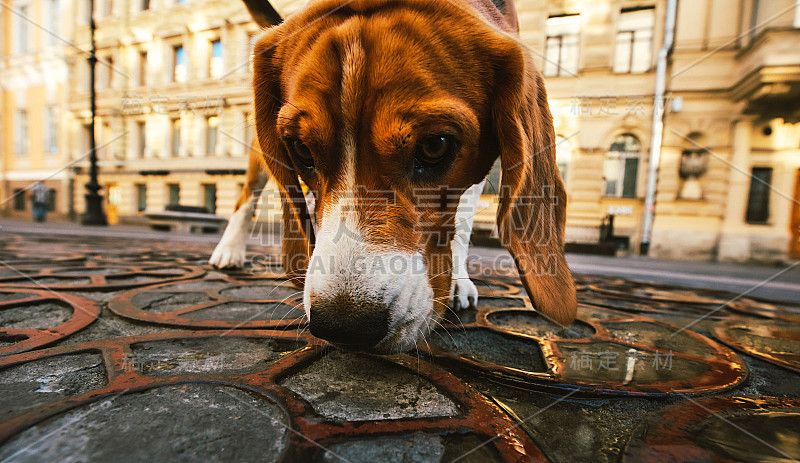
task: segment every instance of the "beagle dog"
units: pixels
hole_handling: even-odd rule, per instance
[[[557,325],[571,324],[577,311],[575,287],[563,253],[566,195],[555,161],[555,135],[543,81],[527,48],[517,39],[518,25],[513,2],[499,0],[314,0],[273,28],[266,20],[272,11],[265,0],[244,0],[254,19],[267,29],[258,39],[253,54],[256,141],[251,149],[247,180],[229,223],[209,262],[217,267],[236,267],[244,264],[246,236],[257,197],[270,177],[279,185],[283,211],[283,265],[291,282],[304,290],[303,302],[312,334],[338,345],[376,353],[408,351],[436,325],[450,305],[476,304],[478,293],[467,273],[467,247],[482,183],[499,155],[503,167],[496,221],[500,240],[513,257],[534,310]],[[309,189],[307,198],[300,181]]]

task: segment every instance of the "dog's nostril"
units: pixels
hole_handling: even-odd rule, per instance
[[[316,298],[311,302],[310,315],[310,332],[317,337],[338,344],[368,347],[378,344],[388,333],[388,308],[383,304],[379,303],[355,300],[346,295],[339,295],[331,299]]]

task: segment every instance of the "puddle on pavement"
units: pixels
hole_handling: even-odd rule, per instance
[[[715,328],[715,334],[720,340],[741,351],[773,362],[796,371],[800,371],[800,328],[796,324],[779,322],[768,320],[761,320],[757,322],[746,323],[735,321],[724,324]]]
[[[489,322],[497,327],[515,332],[532,336],[542,339],[555,339],[559,338],[568,339],[583,339],[591,337],[595,332],[594,328],[587,324],[580,321],[577,321],[568,327],[560,327],[551,323],[535,312],[531,311],[499,311],[488,314],[487,319]]]
[[[622,323],[606,322],[601,323],[609,330],[613,338],[638,343],[655,347],[664,351],[685,353],[704,358],[711,359],[715,357],[713,352],[709,345],[700,340],[689,335],[687,331],[678,332],[675,328],[647,322],[630,321]]]
[[[701,376],[711,368],[707,364],[675,356],[672,352],[653,352],[631,348],[618,344],[605,342],[575,343],[555,341],[562,355],[563,368],[560,374],[567,381],[581,380],[590,383],[599,383],[624,384],[635,383],[645,387],[649,384],[675,382],[676,388],[687,381]]]
[[[538,342],[525,340],[484,329],[465,329],[458,327],[449,327],[445,330],[439,330],[428,335],[428,342],[446,351],[457,353],[465,357],[481,362],[515,368],[531,372],[544,372],[548,369]]]

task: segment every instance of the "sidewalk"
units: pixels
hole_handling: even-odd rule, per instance
[[[703,288],[719,289],[739,293],[746,292],[752,296],[800,303],[800,265],[790,266],[769,266],[746,264],[659,260],[636,256],[626,257],[612,257],[576,254],[568,254],[567,259],[573,273],[624,277],[639,280]],[[30,233],[64,236],[74,235],[179,241],[184,242],[209,243],[209,252],[219,239],[219,235],[201,234],[187,234],[155,231],[143,226],[119,225],[104,227],[87,227],[68,221],[37,223],[28,221],[0,219],[0,239],[3,232]],[[471,258],[486,262],[501,258],[510,259],[510,255],[504,249],[479,247],[472,247]],[[280,235],[266,234],[258,237],[250,237],[250,245],[276,245],[280,243]]]

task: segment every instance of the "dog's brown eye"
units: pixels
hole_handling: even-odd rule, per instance
[[[449,136],[442,136],[436,135],[434,136],[428,136],[423,139],[418,146],[416,156],[417,162],[423,166],[432,166],[437,164],[446,158],[453,152],[455,145],[454,140]]]
[[[304,166],[310,168],[314,166],[314,161],[309,148],[300,140],[295,139],[293,140],[287,140],[287,144],[291,153],[293,157],[297,160]]]

